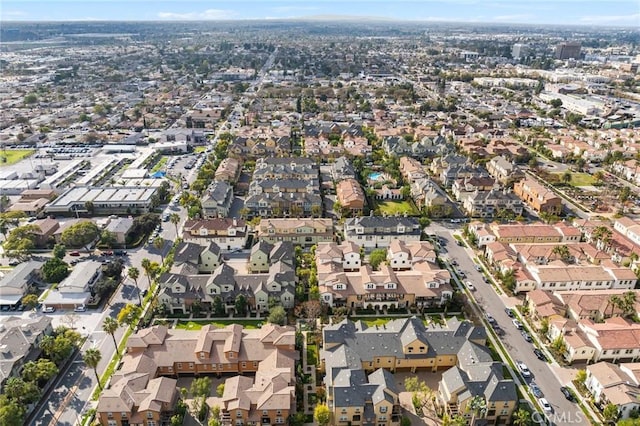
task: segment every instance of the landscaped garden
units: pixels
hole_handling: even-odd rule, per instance
[[[228,320],[202,321],[178,321],[175,328],[179,329],[196,330],[200,330],[203,326],[211,324],[219,328],[222,328],[228,325],[233,324],[238,324],[242,326],[247,329],[258,329],[262,324],[264,320],[241,320],[232,319]]]

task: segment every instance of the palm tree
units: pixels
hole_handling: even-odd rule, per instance
[[[563,261],[566,263],[570,260],[571,256],[570,250],[569,249],[567,245],[558,245],[553,248],[552,253],[553,254],[557,256]]]
[[[158,236],[153,241],[153,245],[159,252],[161,256],[161,259],[163,265],[164,263],[164,257],[163,250],[165,243],[164,239],[163,238]]]
[[[619,296],[617,295],[613,295],[609,297],[608,301],[608,305],[612,306],[611,307],[611,315],[609,316],[613,317],[614,312],[615,308],[622,310],[623,299]]]
[[[171,223],[174,224],[175,229],[176,233],[176,240],[178,237],[178,225],[180,221],[180,215],[177,213],[172,213],[169,218]]]
[[[102,327],[103,331],[104,331],[111,335],[113,340],[117,355],[118,353],[119,355],[117,342],[115,338],[115,333],[118,329],[119,325],[117,320],[111,317],[106,317],[103,323]]]
[[[154,269],[151,261],[147,258],[143,258],[141,262],[141,265],[147,276],[149,284],[150,288],[152,284],[153,269]]]
[[[516,411],[513,416],[513,425],[518,426],[526,426],[530,424],[531,420],[531,415],[528,411],[521,408]]]
[[[487,406],[486,401],[483,396],[479,395],[475,395],[471,400],[468,405],[467,409],[472,411],[472,417],[470,422],[470,426],[474,424],[477,417],[482,418],[486,415],[487,411]]]
[[[632,291],[628,291],[623,294],[622,299],[621,307],[623,311],[623,317],[629,317],[633,316],[636,312],[635,305],[636,307],[636,292]]]
[[[102,390],[102,386],[100,382],[100,379],[97,372],[97,367],[102,357],[101,352],[96,348],[87,349],[83,356],[83,360],[88,367],[93,368],[100,390]]]
[[[592,232],[591,236],[592,240],[601,242],[604,246],[604,248],[607,248],[612,238],[613,234],[610,228],[606,226],[597,226]]]
[[[139,298],[139,304],[142,305],[141,295],[140,294],[140,290],[138,286],[137,280],[139,277],[139,272],[138,268],[132,266],[127,270],[128,277],[135,281],[134,282],[134,283],[137,290],[138,300]],[[144,261],[149,259],[143,259],[142,263],[144,268]]]

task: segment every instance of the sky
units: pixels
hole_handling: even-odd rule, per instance
[[[251,0],[204,1],[180,0],[165,1],[159,0],[0,0],[0,21],[82,21],[87,20],[142,21],[227,20],[245,20],[290,19],[312,17],[362,17],[417,21],[499,23],[606,26],[622,26],[640,29],[640,0],[291,0],[285,1]]]

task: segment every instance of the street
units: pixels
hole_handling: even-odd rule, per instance
[[[525,341],[519,330],[513,325],[512,320],[505,312],[505,308],[515,308],[515,298],[497,294],[493,287],[483,281],[482,274],[475,269],[474,256],[472,250],[456,244],[453,234],[457,229],[448,224],[431,223],[429,230],[446,241],[444,246],[447,258],[459,262],[456,268],[463,271],[467,277],[464,281],[471,281],[477,290],[472,293],[475,299],[485,313],[490,313],[504,331],[504,335],[498,336],[514,361],[520,361],[525,363],[533,375],[531,379],[536,382],[553,408],[552,421],[557,425],[589,425],[590,423],[577,404],[567,400],[560,391],[560,387],[568,384],[560,377],[567,377],[567,371],[562,371],[561,367],[552,365],[539,360],[533,352],[534,345]]]

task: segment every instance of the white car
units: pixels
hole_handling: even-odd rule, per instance
[[[517,361],[516,364],[523,377],[527,378],[531,377],[531,373],[527,366],[523,362]]]
[[[522,330],[523,329],[523,325],[522,324],[518,319],[513,319],[512,322],[514,325],[518,330]]]
[[[55,312],[55,307],[51,306],[45,306],[42,308],[42,312],[45,313],[51,313]]]
[[[86,312],[86,306],[82,305],[78,306],[77,305],[74,309],[74,312]]]
[[[471,291],[475,291],[475,287],[470,281],[466,281],[465,284],[467,288]]]
[[[550,413],[552,412],[552,408],[548,401],[547,402],[546,398],[541,398],[538,400],[542,408],[545,413]]]

